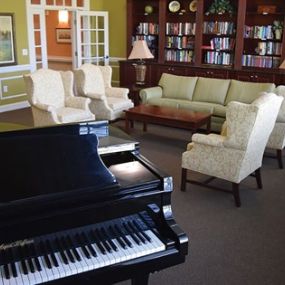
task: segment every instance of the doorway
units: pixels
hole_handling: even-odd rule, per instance
[[[109,64],[109,44],[108,21],[108,13],[106,12],[83,10],[82,8],[51,5],[47,5],[43,4],[39,5],[31,4],[28,0],[27,5],[29,44],[29,48],[31,69],[34,71],[40,68],[54,68],[63,70],[72,68],[73,69],[77,68],[84,63],[89,63],[106,65]],[[58,11],[67,9],[69,17],[68,23],[63,27],[58,21]]]

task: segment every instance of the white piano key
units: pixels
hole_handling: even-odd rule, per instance
[[[63,277],[72,275],[70,266],[68,265],[70,264],[65,264],[59,252],[55,252],[54,254],[58,262],[59,267],[58,265],[57,269],[60,277]]]
[[[27,274],[24,274],[23,269],[22,271],[22,267],[20,263],[21,262],[16,262],[15,264],[18,272],[19,272],[20,275],[22,279],[23,283],[24,284],[31,285],[30,281]]]
[[[83,252],[82,253],[81,248],[76,248],[79,255],[81,259],[82,260],[78,263],[81,265],[82,271],[83,272],[85,272],[93,269],[93,265],[91,260],[86,257],[85,256]]]
[[[151,244],[152,242],[155,246],[155,252],[161,251],[166,249],[166,248],[163,242],[161,242],[157,236],[150,230],[148,230],[144,232],[151,238]]]
[[[99,268],[109,265],[110,263],[107,258],[106,255],[102,254],[97,245],[95,243],[91,245],[91,247],[92,245],[97,254],[98,264],[98,268]]]
[[[32,258],[32,262],[33,262],[35,268],[40,276],[41,280],[41,283],[47,282],[48,280],[48,278],[45,271],[42,266],[41,264],[41,271],[37,270],[36,264],[34,258]],[[38,262],[40,259],[41,258],[38,258]]]
[[[11,263],[10,265],[9,263],[8,268],[9,266],[10,280],[10,285],[21,285],[23,284],[21,276],[19,272],[17,272],[17,277],[14,277],[12,273]],[[18,271],[17,269],[16,267],[16,271]]]

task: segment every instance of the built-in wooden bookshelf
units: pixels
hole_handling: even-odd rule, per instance
[[[197,0],[195,9],[192,9],[194,0],[180,0],[176,1],[166,0],[127,0],[127,56],[131,52],[133,39],[145,38],[156,59],[148,61],[147,84],[151,85],[157,83],[163,71],[181,75],[192,75],[223,78],[233,78],[251,81],[272,81],[278,84],[285,83],[284,72],[278,68],[285,58],[285,36],[284,32],[285,20],[285,0],[223,0],[228,6],[220,11],[219,0]],[[132,61],[121,61],[121,85],[130,85],[133,75]],[[170,10],[172,2],[178,3],[178,9]],[[145,6],[152,6],[152,13],[145,13]],[[282,27],[281,33],[276,32],[275,23]]]

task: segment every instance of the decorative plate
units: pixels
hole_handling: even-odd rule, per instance
[[[180,3],[177,1],[171,1],[168,6],[169,10],[169,11],[174,13],[179,11],[180,9]]]
[[[197,0],[193,0],[189,5],[189,10],[192,12],[196,12],[197,10]]]

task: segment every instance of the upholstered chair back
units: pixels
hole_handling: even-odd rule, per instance
[[[109,66],[98,66],[102,74],[104,81],[105,89],[113,87],[111,86],[112,74],[112,68]]]
[[[80,69],[75,70],[75,75],[77,84],[77,90],[79,94],[92,94],[92,93],[100,95],[105,95],[105,89],[104,80],[100,67],[92,64],[86,63],[81,66]]]
[[[230,146],[245,151],[243,162],[240,175],[244,176],[243,172],[247,173],[254,170],[262,165],[262,159],[265,148],[270,135],[275,123],[283,98],[272,93],[264,93],[250,104],[246,104],[237,102],[230,102],[228,106],[226,117],[227,123],[227,136],[224,142],[224,146]]]
[[[32,105],[39,103],[52,106],[56,108],[64,107],[65,93],[65,88],[69,89],[67,82],[65,87],[61,77],[61,73],[58,71],[47,69],[40,69],[35,72],[29,75],[24,77],[28,87],[27,89],[28,99]]]

